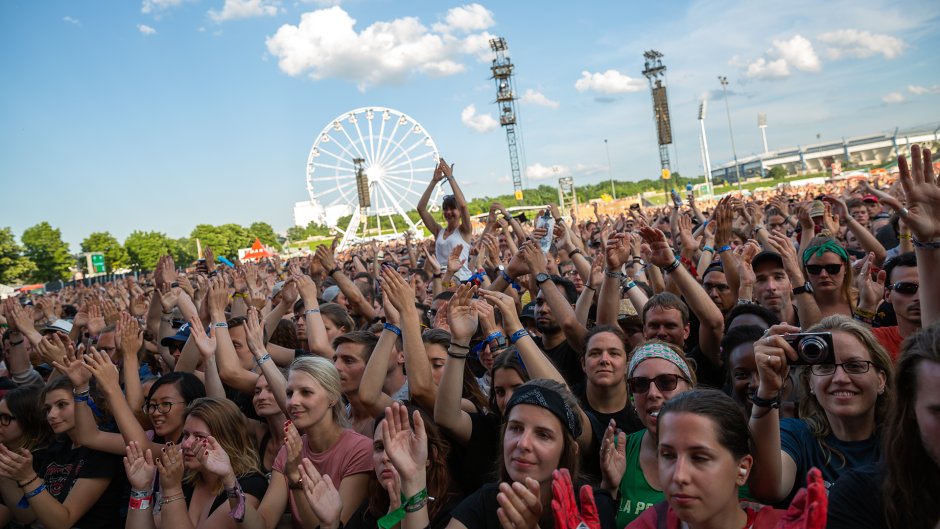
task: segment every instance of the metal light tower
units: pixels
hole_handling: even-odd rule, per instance
[[[610,155],[609,151],[608,140],[604,139],[605,148],[607,156],[608,164],[608,168],[609,176],[611,184],[612,196],[611,194],[613,200],[616,200],[616,194],[613,176],[612,173],[612,167]]]
[[[769,151],[766,133],[767,123],[767,115],[764,113],[758,113],[758,126],[760,129],[762,138],[763,146],[763,151],[766,155]]]
[[[713,194],[713,189],[711,179],[710,159],[708,149],[707,140],[704,122],[706,115],[707,103],[707,99],[703,99],[700,104],[698,118],[700,123],[701,133],[701,146],[707,191],[709,195]]]
[[[656,126],[664,189],[668,194],[671,172],[668,147],[672,142],[671,127],[665,82],[665,73],[666,67],[662,65],[661,59],[663,56],[659,51],[652,50],[644,52],[645,66],[642,73],[649,81],[653,101],[654,119]]]
[[[490,47],[495,54],[491,67],[492,78],[495,82],[497,91],[496,103],[499,109],[499,117],[501,126],[505,129],[507,138],[515,198],[520,201],[523,199],[522,180],[516,136],[517,128],[514,83],[514,67],[508,55],[508,46],[504,38],[499,37],[489,40]]]
[[[736,153],[731,117],[726,88],[728,84],[727,76],[717,76],[722,86],[728,121],[735,168],[738,189],[740,193],[742,189],[740,170]]]

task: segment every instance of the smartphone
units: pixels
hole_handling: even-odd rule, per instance
[[[554,224],[554,219],[551,214],[550,210],[546,209],[543,215],[536,217],[536,228],[546,228],[548,233],[539,241],[541,250],[545,253],[548,253],[552,243]]]

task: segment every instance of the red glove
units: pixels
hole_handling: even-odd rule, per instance
[[[777,526],[778,529],[825,529],[828,507],[828,498],[821,473],[817,468],[812,468],[807,475],[807,487],[800,489]]]
[[[592,488],[588,485],[584,485],[580,491],[581,507],[583,514],[579,509],[574,496],[574,490],[569,471],[564,469],[553,471],[553,477],[552,488],[553,498],[551,503],[555,522],[555,529],[577,529],[583,526],[588,529],[600,529],[601,525],[598,517],[597,508],[594,500]]]

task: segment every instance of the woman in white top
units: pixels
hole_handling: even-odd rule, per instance
[[[441,158],[430,183],[417,205],[417,210],[422,220],[435,239],[435,252],[437,261],[443,265],[447,263],[451,253],[456,246],[462,245],[460,257],[463,264],[458,277],[465,273],[468,278],[470,274],[467,265],[469,254],[470,244],[469,240],[472,230],[471,221],[465,198],[453,175],[453,166],[448,164]],[[430,213],[427,208],[431,195],[438,183],[444,178],[448,180],[453,191],[453,195],[445,195],[442,204],[443,217],[446,223],[446,227],[440,226]]]

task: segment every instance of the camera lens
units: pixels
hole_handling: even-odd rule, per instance
[[[799,355],[809,364],[816,364],[821,362],[825,357],[828,351],[828,347],[825,341],[819,337],[815,336],[807,336],[802,339],[799,345]]]

